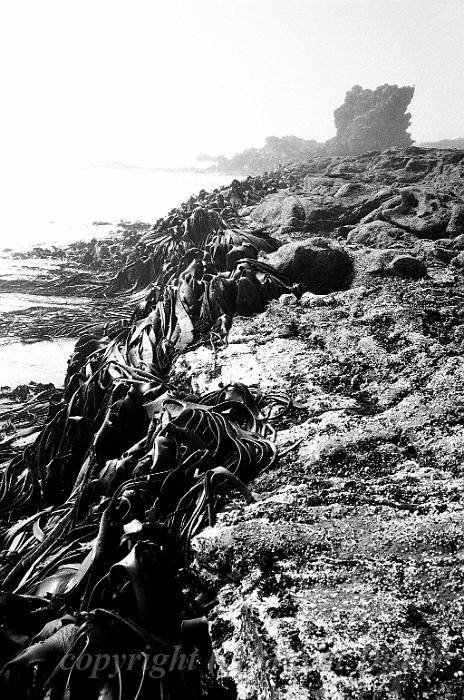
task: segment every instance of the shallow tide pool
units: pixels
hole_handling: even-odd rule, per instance
[[[19,385],[32,381],[44,383],[51,382],[57,386],[62,386],[67,368],[67,361],[73,350],[76,340],[59,338],[55,340],[37,342],[33,343],[9,342],[3,338],[0,347],[0,386],[9,386],[13,388]]]

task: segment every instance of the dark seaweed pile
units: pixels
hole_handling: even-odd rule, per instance
[[[227,202],[194,201],[144,235],[136,257],[113,280],[107,293],[139,293],[131,321],[115,321],[80,337],[68,365],[63,398],[55,395],[38,438],[0,472],[1,625],[2,698],[183,698],[220,697],[205,615],[215,602],[196,590],[190,564],[189,542],[202,528],[215,523],[215,514],[227,494],[238,492],[248,501],[254,499],[246,483],[277,460],[270,417],[285,411],[289,404],[285,397],[254,395],[243,385],[233,385],[203,396],[183,394],[169,379],[176,356],[199,343],[209,341],[216,347],[226,342],[234,314],[252,314],[281,293],[298,290],[271,267],[257,260],[259,250],[272,251],[279,245],[261,230],[237,229],[233,197],[241,194],[235,187]],[[152,659],[161,656],[167,660],[161,673],[153,673]],[[188,667],[169,662],[181,651],[189,660]]]

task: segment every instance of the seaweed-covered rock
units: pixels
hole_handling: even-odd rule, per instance
[[[296,241],[283,245],[276,251],[268,256],[268,262],[275,267],[277,271],[295,282],[303,284],[308,290],[317,293],[325,293],[345,289],[349,286],[354,271],[353,261],[347,251],[320,237],[315,237],[300,241]]]
[[[265,304],[261,294],[259,285],[253,277],[244,275],[237,280],[237,291],[236,314],[244,316],[250,316],[255,313],[262,311]]]
[[[243,244],[233,246],[228,252],[226,258],[226,266],[227,270],[232,270],[238,261],[245,258],[257,259],[257,253],[256,249],[251,245]]]

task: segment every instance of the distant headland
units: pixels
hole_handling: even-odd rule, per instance
[[[198,163],[210,163],[209,167],[202,167],[210,171],[231,174],[256,175],[292,163],[303,162],[314,155],[358,155],[373,151],[380,151],[393,147],[404,148],[412,145],[414,141],[407,130],[411,124],[411,115],[407,110],[416,89],[412,86],[403,86],[384,84],[373,90],[363,88],[359,85],[354,86],[346,93],[344,103],[334,110],[336,136],[324,142],[290,135],[280,137],[270,136],[265,139],[265,144],[260,148],[252,147],[240,152],[229,158],[222,156],[199,155],[197,159]],[[464,148],[464,138],[458,138],[418,144],[425,148],[448,148],[459,149]]]

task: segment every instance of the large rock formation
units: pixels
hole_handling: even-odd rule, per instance
[[[381,150],[392,147],[407,147],[413,143],[410,135],[406,130],[410,125],[411,115],[406,110],[414,94],[414,87],[408,86],[400,87],[386,84],[378,87],[374,90],[364,89],[360,86],[356,85],[346,93],[345,102],[335,110],[334,117],[337,134],[330,144],[338,153],[359,154],[374,150]]]
[[[260,148],[252,147],[237,153],[229,159],[222,155],[216,156],[201,155],[196,159],[200,162],[209,161],[214,163],[213,169],[226,173],[259,174],[292,162],[304,161],[309,157],[324,150],[325,145],[312,139],[308,140],[292,135],[282,137],[270,136],[265,139],[265,145]]]

